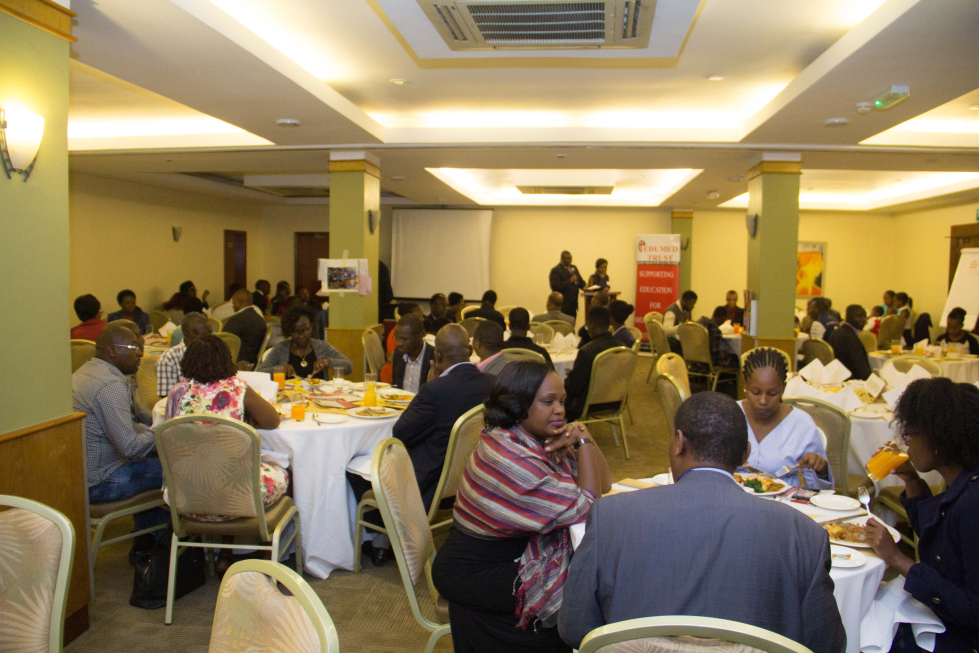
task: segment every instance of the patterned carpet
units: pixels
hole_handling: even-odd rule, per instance
[[[164,610],[146,611],[129,606],[128,601],[132,587],[133,573],[127,562],[129,541],[101,549],[96,568],[96,599],[90,606],[91,628],[64,649],[69,653],[139,652],[144,653],[202,653],[207,651],[219,583],[217,578],[209,577],[205,586],[175,602],[173,626],[163,625]],[[393,560],[377,569],[365,557],[360,574],[337,570],[327,580],[305,577],[322,600],[338,631],[341,650],[386,653],[418,652],[424,649],[429,635],[414,620],[396,565]],[[654,385],[644,383],[653,359],[641,356],[631,385],[629,404],[634,423],[627,422],[631,459],[626,461],[621,447],[616,448],[609,427],[595,424],[591,430],[609,461],[613,479],[647,477],[668,470],[666,423]],[[435,651],[452,651],[451,637],[440,639]],[[132,527],[121,521],[114,526],[121,532]]]

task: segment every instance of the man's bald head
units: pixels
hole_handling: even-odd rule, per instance
[[[504,339],[504,332],[502,327],[497,322],[487,320],[479,322],[474,331],[473,336],[473,345],[482,359],[495,354],[502,350]]]
[[[96,355],[100,357],[107,349],[113,345],[125,345],[136,344],[136,334],[124,323],[129,321],[117,320],[108,324],[101,332],[96,341]]]
[[[558,292],[552,292],[547,299],[547,310],[556,310],[561,308],[563,304],[563,297],[562,293]]]
[[[120,321],[113,321],[104,328],[96,340],[96,357],[116,367],[121,372],[126,375],[133,374],[137,371],[141,357],[142,347],[136,333]]]
[[[458,363],[468,361],[471,355],[470,339],[467,331],[458,324],[449,324],[442,327],[436,334],[435,355],[443,371],[449,367]]]
[[[185,314],[181,322],[181,329],[185,345],[188,346],[197,339],[205,335],[211,334],[213,330],[207,317],[201,313],[194,312]]]
[[[117,320],[113,320],[112,325],[118,325],[123,326],[133,332],[137,337],[141,337],[142,333],[141,329],[138,324],[130,320],[121,319]]]
[[[253,305],[253,298],[252,293],[243,288],[236,291],[231,298],[233,310],[238,311],[246,307]]]

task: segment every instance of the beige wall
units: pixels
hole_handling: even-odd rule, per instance
[[[262,207],[262,229],[264,248],[264,265],[258,277],[249,277],[250,284],[260,277],[270,280],[273,292],[278,281],[285,280],[294,286],[295,270],[295,232],[329,232],[329,205],[291,205],[269,204]]]

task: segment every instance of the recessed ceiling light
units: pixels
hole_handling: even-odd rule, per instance
[[[712,190],[707,193],[707,198],[710,199],[717,199],[720,197],[720,193],[716,190]]]
[[[396,78],[390,80],[390,83],[397,85],[403,85],[407,83],[405,79]]]
[[[979,104],[974,104],[976,105],[971,105],[969,108],[969,110],[974,111],[979,111]]]
[[[556,158],[561,159],[565,158],[566,155],[564,154],[558,154],[557,153]]]
[[[401,181],[405,179],[405,177],[403,176],[393,176],[389,179],[396,181]]]
[[[707,80],[715,82],[724,80],[724,76],[715,74],[707,76]]]
[[[300,126],[300,121],[297,119],[280,119],[275,122],[278,126],[286,128],[292,128]]]
[[[845,127],[848,123],[848,118],[831,118],[824,120],[824,125],[828,127]]]

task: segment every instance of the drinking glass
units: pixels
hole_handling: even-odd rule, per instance
[[[874,456],[867,462],[866,467],[869,477],[875,481],[880,482],[892,472],[908,461],[909,457],[907,453],[899,449],[897,445],[894,441],[890,441],[885,445],[883,449]]]
[[[336,389],[340,389],[344,384],[344,373],[342,367],[332,367],[333,378],[333,384]]]
[[[895,354],[900,354],[901,350],[901,340],[891,340],[891,353],[897,355]]]
[[[279,372],[277,373],[273,373],[273,380],[278,383],[278,386],[280,390],[284,389],[285,385],[285,372]]]
[[[923,346],[917,344],[914,348],[914,354],[917,356],[924,356],[925,351]]]
[[[363,403],[365,407],[376,407],[378,404],[378,399],[376,390],[377,378],[376,373],[366,373],[364,384],[365,390],[364,401]]]
[[[307,399],[305,395],[299,391],[291,395],[291,418],[295,421],[304,421],[305,417]]]

